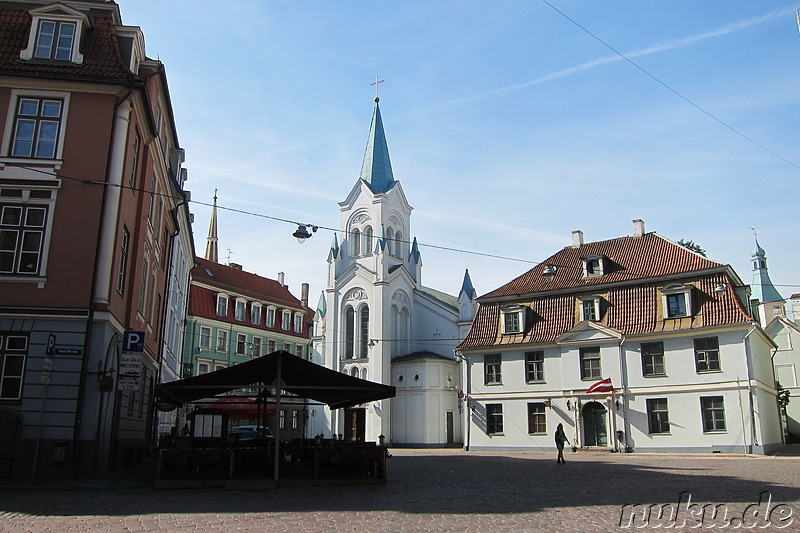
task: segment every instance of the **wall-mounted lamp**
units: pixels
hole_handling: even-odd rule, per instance
[[[566,401],[566,407],[568,411],[571,411],[572,409],[572,405],[570,400],[568,398]]]
[[[725,283],[718,283],[715,288],[715,292],[725,292],[727,288],[727,284]]]
[[[551,398],[548,398],[544,403],[545,407],[552,408],[552,403]]]
[[[311,237],[313,233],[309,233],[307,228],[310,227],[312,232],[316,232],[319,227],[311,225],[298,224],[298,229],[291,235],[297,239],[298,243],[302,244],[307,239]]]
[[[547,264],[542,272],[542,275],[549,276],[549,275],[553,275],[556,273],[557,267],[556,265],[548,264],[548,266]]]
[[[377,339],[369,339],[368,346],[369,347],[373,347],[380,341]]]
[[[615,399],[615,404],[616,410],[619,410],[620,408],[620,401],[619,399]]]

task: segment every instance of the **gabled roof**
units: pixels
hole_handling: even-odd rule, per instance
[[[442,360],[452,362],[454,362],[454,358],[438,354],[434,352],[426,351],[419,351],[393,358],[391,359],[392,363],[406,362],[422,360]]]
[[[223,292],[231,294],[238,294],[265,302],[273,303],[277,306],[289,307],[297,309],[303,309],[301,302],[290,293],[288,287],[281,285],[278,281],[197,257],[196,262],[197,264],[191,273],[192,281],[218,288]]]
[[[372,192],[376,194],[388,192],[395,184],[386,140],[378,102],[377,99],[370,127],[369,135],[361,170],[360,179],[366,182]]]
[[[647,233],[639,237],[624,237],[584,244],[578,247],[566,247],[516,279],[480,297],[478,301],[492,298],[527,294],[624,282],[717,269],[724,270],[726,266],[708,259],[668,240],[655,233]],[[584,278],[583,259],[592,255],[599,255],[608,259],[603,275]],[[543,271],[549,265],[555,266],[555,274],[543,276]]]
[[[125,83],[140,81],[128,68],[122,59],[117,39],[116,29],[110,14],[108,18],[100,17],[94,19],[92,27],[86,31],[81,40],[81,52],[84,57],[83,64],[77,64],[68,61],[20,60],[20,52],[27,48],[32,20],[27,11],[23,10],[0,9],[0,74],[7,74],[25,76],[105,82]]]

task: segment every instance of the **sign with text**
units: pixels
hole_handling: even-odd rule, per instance
[[[120,363],[119,374],[120,378],[128,378],[141,379],[142,371],[142,358],[141,354],[122,353],[120,357]]]
[[[144,351],[145,332],[142,331],[126,330],[123,335],[122,352],[140,353]]]

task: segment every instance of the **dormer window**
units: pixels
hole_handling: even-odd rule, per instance
[[[501,310],[502,334],[515,334],[523,332],[525,326],[524,321],[525,315],[524,310],[525,308],[517,304],[505,305]]]
[[[216,312],[217,316],[223,317],[227,317],[228,301],[228,296],[220,293],[217,297],[216,308]]]
[[[84,59],[79,51],[81,34],[84,28],[89,26],[89,19],[85,14],[61,4],[57,4],[29,11],[32,20],[31,31],[27,48],[20,52],[20,60],[32,60],[30,59],[61,61],[82,64]]]
[[[600,298],[596,297],[585,297],[580,299],[581,307],[581,321],[600,321]]]
[[[600,255],[590,255],[583,260],[584,264],[584,277],[595,277],[604,275],[605,271],[605,258]]]
[[[664,318],[679,318],[691,316],[692,312],[691,305],[691,286],[680,284],[673,284],[661,289],[662,295],[662,301],[664,309]]]

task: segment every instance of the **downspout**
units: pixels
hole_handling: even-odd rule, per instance
[[[775,347],[771,356],[771,368],[773,375],[773,382],[775,383],[776,393],[776,402],[778,406],[778,417],[779,427],[781,435],[781,444],[784,445],[786,444],[786,432],[783,426],[783,415],[785,408],[778,402],[777,393],[777,376],[775,375],[774,358],[778,351],[778,347]]]
[[[630,430],[628,418],[627,369],[627,363],[624,350],[623,345],[626,340],[624,334],[620,340],[618,348],[619,357],[622,410],[622,425],[624,433],[625,443],[625,452],[628,453],[634,451],[630,445]],[[616,433],[613,438],[618,442]]]
[[[78,386],[78,396],[76,400],[76,415],[72,441],[70,477],[75,480],[77,472],[76,458],[78,454],[78,444],[80,440],[80,431],[85,398],[84,390],[89,369],[85,363],[91,358],[93,325],[95,306],[95,301],[99,294],[100,277],[99,266],[101,262],[100,257],[106,255],[104,248],[108,241],[108,231],[103,232],[106,227],[105,220],[109,210],[114,210],[118,214],[120,198],[120,188],[114,185],[116,181],[108,179],[118,175],[120,181],[117,185],[121,185],[122,167],[124,160],[124,152],[122,156],[122,160],[118,160],[119,154],[115,148],[119,145],[124,149],[127,139],[127,133],[132,107],[127,103],[133,91],[129,86],[128,92],[115,105],[114,120],[107,164],[107,175],[104,182],[103,201],[101,206],[99,235],[97,240],[86,326],[84,334],[85,341],[84,346],[85,351]],[[111,255],[113,259],[113,243],[116,236],[117,223],[111,235]],[[120,137],[120,128],[124,129],[124,137]],[[112,272],[108,269],[108,276],[104,276],[109,280]],[[109,288],[110,281],[107,281],[105,291]],[[102,392],[98,400],[102,402]],[[107,292],[104,299],[108,302]],[[116,199],[116,210],[113,203]]]
[[[746,358],[747,380],[747,387],[750,411],[751,439],[749,447],[749,453],[753,453],[753,449],[754,445],[757,445],[757,441],[753,395],[751,383],[752,376],[751,367],[751,354],[748,343],[746,342],[748,338],[756,329],[756,323],[753,323],[752,328],[745,336],[743,339]],[[773,368],[773,376],[774,374],[774,366]]]

